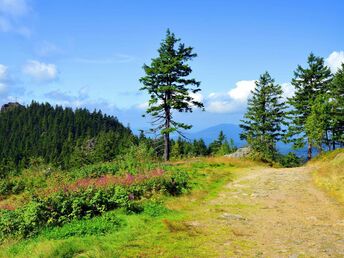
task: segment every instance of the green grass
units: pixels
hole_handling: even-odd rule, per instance
[[[23,240],[7,240],[0,248],[0,257],[130,257],[196,257],[219,256],[223,255],[220,249],[214,248],[220,245],[227,237],[234,237],[228,234],[228,227],[216,225],[202,225],[203,221],[212,216],[217,216],[223,211],[215,211],[210,213],[205,211],[210,207],[205,207],[204,203],[215,198],[224,185],[245,173],[245,168],[257,166],[257,162],[234,160],[226,158],[201,158],[169,164],[181,168],[190,173],[191,178],[192,192],[178,197],[168,197],[156,194],[151,201],[145,202],[143,213],[127,215],[122,209],[106,213],[102,216],[88,220],[74,221],[61,227],[46,229],[34,238]],[[234,242],[235,245],[249,248],[253,243]],[[234,210],[249,208],[234,204],[230,208]],[[226,253],[229,257],[233,253]]]

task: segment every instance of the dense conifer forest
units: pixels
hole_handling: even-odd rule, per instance
[[[71,156],[76,160],[80,160],[81,156],[80,150],[87,148],[92,149],[99,149],[98,156],[98,161],[105,161],[108,159],[107,155],[111,155],[115,156],[126,142],[135,140],[131,130],[122,125],[115,117],[102,114],[102,111],[97,111],[91,112],[86,109],[78,109],[64,108],[60,106],[53,106],[47,103],[41,104],[33,102],[27,107],[15,104],[4,107],[0,113],[0,160],[3,167],[7,166],[13,169],[23,168],[27,166],[37,158],[42,158],[44,162],[49,163],[66,168],[71,166]],[[112,151],[102,154],[100,150],[106,148],[107,143]]]

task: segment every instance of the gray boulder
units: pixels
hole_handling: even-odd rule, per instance
[[[227,157],[236,158],[240,158],[247,157],[252,151],[253,150],[249,147],[242,147],[244,148],[240,148],[235,152],[230,154],[224,155]]]

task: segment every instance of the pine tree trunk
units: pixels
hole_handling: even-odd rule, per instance
[[[308,152],[307,159],[310,160],[312,159],[312,144],[310,143],[308,143]]]
[[[164,159],[165,161],[169,161],[170,157],[170,140],[169,133],[165,133],[164,136]]]
[[[169,101],[171,97],[169,92],[167,92],[165,98],[165,129],[170,129],[171,118],[171,114],[170,107],[168,103],[168,99]],[[164,133],[164,159],[165,161],[169,161],[170,157],[170,134],[171,133],[168,132]]]

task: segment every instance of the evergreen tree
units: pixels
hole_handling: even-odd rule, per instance
[[[174,159],[178,159],[182,157],[183,153],[183,152],[180,139],[176,140],[178,141],[171,140],[171,155]]]
[[[216,155],[219,150],[221,147],[221,146],[226,138],[222,130],[221,130],[219,134],[217,139],[215,139],[211,144],[210,142],[209,148],[210,152],[212,155]]]
[[[169,161],[170,155],[170,134],[174,132],[180,133],[180,129],[190,129],[192,126],[175,121],[172,114],[173,110],[180,112],[192,112],[193,107],[198,107],[202,108],[203,104],[192,97],[191,93],[196,93],[200,91],[199,87],[200,82],[188,77],[193,72],[187,62],[197,56],[192,47],[187,47],[181,43],[177,44],[180,40],[172,33],[168,29],[166,37],[162,42],[158,52],[158,57],[153,59],[150,66],[145,64],[143,67],[146,75],[139,80],[144,86],[140,89],[147,91],[150,96],[149,106],[146,112],[153,117],[153,126],[152,131],[160,133],[164,138],[164,159]]]
[[[281,86],[275,83],[267,71],[265,72],[256,83],[255,89],[251,92],[252,96],[248,101],[248,107],[240,126],[244,132],[240,135],[241,139],[245,139],[252,148],[253,150],[262,155],[262,158],[268,161],[275,160],[277,152],[276,147],[276,143],[280,140],[283,135],[283,131],[281,127],[284,122],[286,106],[282,99],[283,92]]]
[[[194,140],[193,143],[193,152],[195,156],[206,156],[208,153],[208,149],[203,139],[198,139],[200,140]]]
[[[43,104],[32,102],[29,106],[25,107],[18,104],[4,105],[0,112],[0,162],[4,160],[4,164],[11,164],[18,170],[29,165],[30,158],[37,158],[42,157],[46,163],[50,163],[63,168],[68,168],[72,163],[78,164],[77,160],[80,161],[79,165],[91,163],[93,160],[104,161],[111,159],[123,149],[127,148],[129,144],[133,143],[135,138],[130,130],[122,125],[115,117],[103,115],[100,111],[90,112],[85,109],[77,109],[74,111],[69,108],[63,108],[59,106],[54,107],[47,103]],[[82,149],[77,148],[83,148],[89,139],[95,139],[96,147],[92,155],[97,156],[98,160],[90,156],[86,156]],[[77,158],[73,160],[72,156]]]
[[[234,142],[233,139],[230,139],[230,144],[227,140],[225,135],[222,130],[221,130],[217,139],[215,140],[209,145],[210,153],[214,155],[219,155],[219,156],[231,153],[232,152],[235,150]]]
[[[330,99],[327,94],[322,94],[317,96],[313,103],[311,107],[311,111],[309,115],[306,120],[305,127],[305,132],[308,137],[308,140],[311,145],[318,148],[319,152],[323,152],[323,143],[329,144],[330,143],[328,139],[327,132],[328,128],[330,128],[331,118],[331,113],[330,115],[331,108]]]
[[[330,117],[332,122],[332,145],[334,150],[337,144],[342,147],[344,146],[344,62],[340,68],[335,74],[331,83],[331,96],[330,100],[332,105],[331,113]]]
[[[295,93],[293,97],[289,99],[289,103],[293,108],[290,114],[289,112],[291,120],[289,124],[288,133],[289,138],[294,144],[294,148],[302,148],[307,142],[308,146],[308,159],[312,159],[312,142],[309,138],[306,132],[305,127],[307,119],[311,112],[312,106],[318,95],[328,93],[329,91],[329,86],[332,76],[328,67],[324,65],[324,59],[320,57],[316,57],[312,52],[309,56],[307,61],[308,67],[304,68],[299,65],[294,73],[294,77],[292,80],[292,84],[295,88]]]

